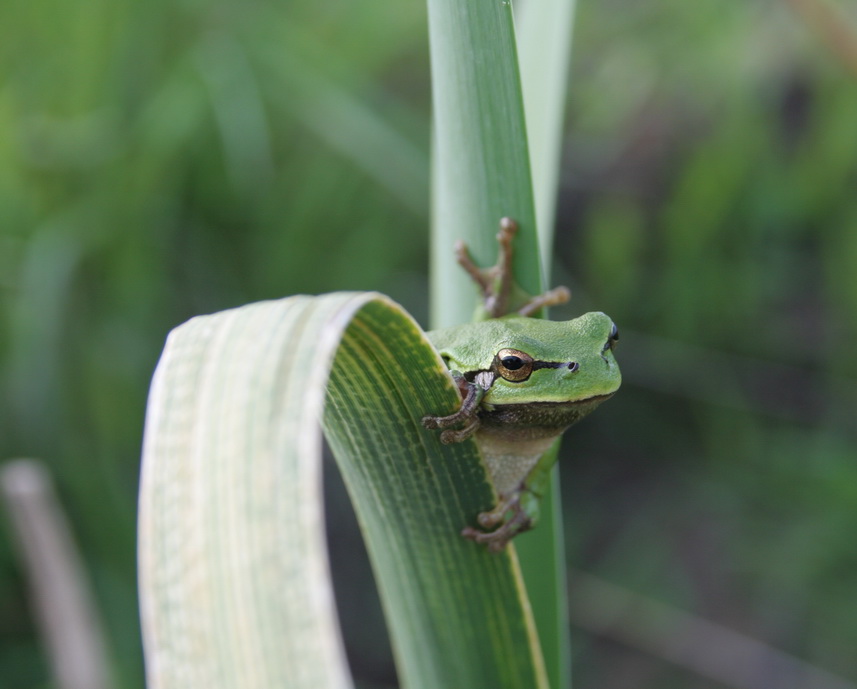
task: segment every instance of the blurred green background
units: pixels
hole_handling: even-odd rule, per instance
[[[578,6],[552,283],[572,286],[574,300],[553,318],[604,309],[620,324],[624,387],[617,397],[566,437],[562,467],[569,562],[588,576],[571,578],[575,689],[735,687],[704,676],[691,660],[715,652],[710,637],[662,624],[663,641],[680,636],[687,649],[670,655],[627,620],[611,620],[611,590],[575,587],[590,575],[767,644],[848,680],[857,678],[857,247],[857,10],[844,0],[585,0]],[[430,88],[424,3],[287,0],[224,3],[192,0],[5,0],[0,12],[0,458],[35,456],[48,462],[69,515],[106,625],[118,688],[143,687],[135,590],[135,500],[147,384],[169,328],[196,314],[295,293],[371,288],[392,295],[426,324]],[[392,687],[394,680],[366,565],[335,476],[331,478],[331,539],[345,628],[354,668],[363,687]],[[27,585],[4,519],[0,524],[0,688],[53,687],[26,597]],[[810,686],[771,668],[753,686],[768,689]],[[841,19],[824,24],[824,7],[837,10]]]

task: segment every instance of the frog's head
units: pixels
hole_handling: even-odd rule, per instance
[[[479,371],[492,371],[497,376],[482,402],[489,405],[576,402],[594,398],[607,398],[619,388],[621,377],[613,352],[618,339],[618,330],[610,318],[601,312],[591,312],[569,321],[551,321],[513,316],[470,324],[467,342],[458,336],[449,348],[439,347],[450,368],[461,370],[470,379]]]
[[[620,385],[621,377],[613,351],[618,339],[618,330],[610,318],[601,312],[591,312],[569,321],[559,322],[517,318],[502,319],[497,323],[503,323],[506,333],[495,341],[497,345],[490,368],[497,376],[484,401],[489,404],[566,403],[612,395]],[[522,328],[522,321],[526,321],[526,327]]]

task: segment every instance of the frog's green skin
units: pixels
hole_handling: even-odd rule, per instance
[[[473,434],[487,463],[495,488],[500,496],[502,514],[485,513],[479,520],[484,527],[499,524],[516,499],[542,485],[551,466],[540,466],[538,461],[560,434],[612,395],[620,385],[621,377],[612,349],[616,338],[614,322],[602,312],[591,312],[570,321],[558,322],[512,316],[430,332],[428,336],[458,380],[474,385],[479,374],[493,379],[480,398],[474,421],[479,423],[463,435]],[[521,351],[533,359],[533,369],[528,378],[517,383],[499,376],[497,353],[508,349]],[[520,523],[511,522],[509,538],[531,526],[537,518],[538,500],[530,499],[529,514],[517,515]],[[493,541],[485,539],[494,533],[472,532],[468,530],[466,535],[502,548],[507,540],[501,531]],[[443,440],[455,442],[465,438],[452,430]]]
[[[494,531],[481,531],[468,527],[462,532],[465,537],[487,544],[490,550],[499,551],[517,534],[532,527],[538,516],[539,500],[553,462],[552,453],[539,460],[561,433],[615,393],[622,379],[612,351],[619,334],[609,316],[593,311],[569,321],[555,322],[514,315],[429,332],[429,338],[442,356],[462,392],[462,409],[448,416],[427,416],[422,421],[427,428],[444,428],[440,438],[444,443],[459,442],[473,435],[485,459],[500,501],[494,509],[479,515],[479,524]],[[465,266],[472,275],[475,268]]]

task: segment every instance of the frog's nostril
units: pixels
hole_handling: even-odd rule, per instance
[[[578,371],[580,367],[578,362],[569,362],[567,366],[570,371],[574,372]]]

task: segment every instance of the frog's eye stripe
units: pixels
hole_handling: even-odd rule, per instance
[[[579,362],[559,362],[537,361],[533,361],[533,370],[536,370],[544,368],[568,368],[570,371],[575,372],[580,368]]]

